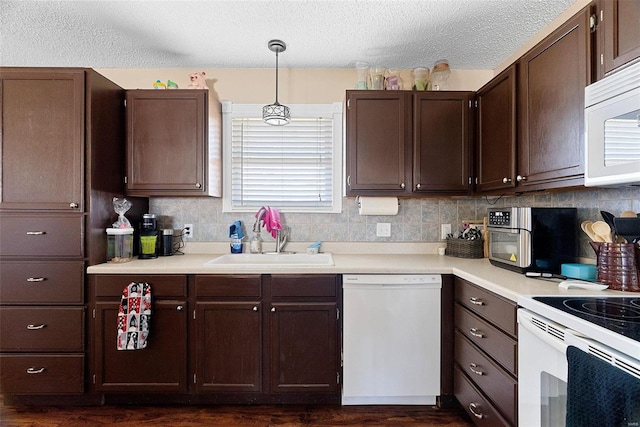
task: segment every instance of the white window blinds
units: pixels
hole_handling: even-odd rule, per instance
[[[228,210],[255,210],[264,205],[274,206],[290,212],[335,212],[339,191],[341,156],[341,119],[337,130],[331,105],[327,105],[328,114],[292,118],[287,126],[271,126],[266,124],[256,115],[236,114],[237,106],[233,106],[234,114],[224,127],[229,134],[224,137],[227,152],[225,162],[227,168],[225,188],[230,194],[224,196],[228,203]]]

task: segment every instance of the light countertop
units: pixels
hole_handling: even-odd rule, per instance
[[[88,274],[313,274],[428,274],[432,273],[445,274],[453,274],[515,302],[520,295],[624,295],[629,293],[608,290],[602,291],[591,291],[576,289],[565,290],[558,287],[555,281],[528,278],[521,274],[491,265],[487,259],[468,259],[428,254],[333,254],[334,265],[306,267],[274,266],[254,268],[204,264],[222,254],[210,254],[194,253],[146,260],[135,259],[129,262],[117,264],[107,263],[95,265],[88,268]]]

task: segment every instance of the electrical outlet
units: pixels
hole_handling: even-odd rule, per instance
[[[390,237],[391,233],[391,224],[389,223],[377,223],[377,228],[376,233],[377,237]]]
[[[441,224],[441,239],[446,239],[448,234],[451,234],[452,231],[451,224]]]
[[[184,224],[183,231],[183,238],[186,239],[192,239],[194,230],[193,228],[193,224]]]

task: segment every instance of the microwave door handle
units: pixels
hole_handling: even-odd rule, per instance
[[[559,340],[544,332],[537,327],[532,323],[530,315],[523,312],[524,313],[520,313],[519,322],[522,327],[544,342],[563,354],[565,354],[568,347],[564,342]]]

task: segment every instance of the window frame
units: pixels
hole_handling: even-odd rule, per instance
[[[305,207],[301,206],[295,207],[290,206],[284,207],[276,206],[281,212],[302,213],[342,213],[342,205],[343,145],[342,141],[343,133],[343,104],[339,102],[324,104],[288,104],[292,114],[291,119],[302,118],[331,117],[333,122],[332,161],[332,202],[330,207]],[[222,212],[254,212],[259,208],[233,206],[232,195],[232,152],[231,148],[232,128],[232,120],[236,118],[261,118],[263,105],[255,104],[234,103],[229,101],[222,101],[222,184],[223,188],[222,195]]]

